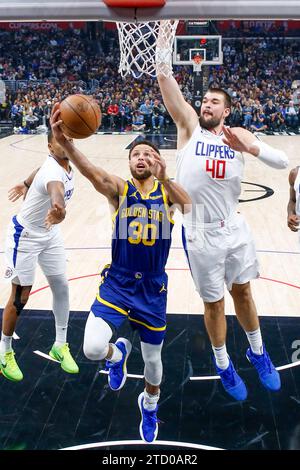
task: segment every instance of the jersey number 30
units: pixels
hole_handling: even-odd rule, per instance
[[[224,179],[225,175],[226,165],[226,161],[224,160],[206,160],[206,171],[207,173],[211,173],[211,177],[215,179]]]
[[[130,228],[134,229],[131,236],[127,240],[132,244],[138,244],[142,242],[145,246],[153,246],[155,243],[157,235],[157,229],[156,225],[152,224],[146,224],[144,225],[139,222],[135,221],[132,221],[129,225]],[[151,234],[150,239],[148,239],[149,235],[149,231]]]

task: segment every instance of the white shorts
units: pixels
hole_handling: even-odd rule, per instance
[[[7,234],[5,248],[5,255],[7,264],[7,268],[5,274],[5,279],[12,281],[23,286],[29,286],[33,285],[37,262],[39,264],[43,272],[46,276],[59,275],[66,272],[66,257],[62,239],[59,230],[54,226],[52,230],[45,232],[40,232],[25,228],[20,224],[15,216],[9,224]]]
[[[244,218],[239,214],[235,214],[230,219],[214,224],[205,224],[206,227],[194,229],[187,227],[183,228],[183,243],[196,289],[205,302],[216,302],[224,297],[224,282],[230,292],[232,288],[232,284],[242,284],[246,283],[252,279],[259,277],[259,266],[256,254],[255,244],[250,230]]]

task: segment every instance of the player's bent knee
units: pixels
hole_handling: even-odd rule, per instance
[[[68,296],[69,294],[69,288],[68,281],[64,273],[61,275],[48,275],[47,278],[50,287],[54,295],[59,296]]]
[[[239,300],[248,301],[252,299],[251,287],[250,282],[248,282],[244,284],[233,284],[232,289],[230,292],[233,298],[238,298]]]
[[[28,300],[31,289],[31,286],[26,286],[26,287],[19,285],[16,286],[15,297],[13,303],[14,307],[16,308],[16,312],[17,316],[19,316],[24,308]]]
[[[88,359],[93,360],[103,360],[107,356],[109,347],[109,343],[107,342],[104,344],[100,342],[93,340],[87,336],[86,335],[84,339],[83,350],[85,355]]]
[[[204,302],[205,308],[205,315],[223,315],[224,313],[224,298],[221,299],[215,302]]]
[[[83,349],[85,355],[88,359],[93,360],[102,360],[107,356],[109,347],[109,342],[112,336],[112,331],[109,325],[103,320],[101,318],[95,317],[93,313],[91,312],[88,318],[85,329]]]

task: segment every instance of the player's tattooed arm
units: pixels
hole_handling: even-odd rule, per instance
[[[69,159],[78,169],[81,173],[84,176],[91,182],[97,191],[106,196],[115,209],[117,209],[119,204],[119,195],[123,193],[125,185],[125,181],[120,177],[110,174],[100,167],[95,165],[81,152],[65,137],[60,127],[62,121],[60,118],[59,104],[57,103],[54,107],[52,112],[50,121],[53,134],[56,140],[64,149]]]
[[[289,200],[287,208],[287,224],[291,231],[297,232],[298,230],[298,225],[300,221],[300,219],[296,214],[296,195],[294,187],[294,185],[297,175],[298,171],[298,167],[291,170],[289,176],[289,181],[290,191]]]

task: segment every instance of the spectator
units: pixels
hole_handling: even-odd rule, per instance
[[[166,110],[163,104],[157,99],[155,99],[154,102],[152,110],[152,128],[155,130],[159,130],[163,127],[165,118],[164,117]]]
[[[153,107],[151,104],[149,99],[146,99],[144,103],[141,105],[139,109],[141,113],[144,117],[144,121],[146,126],[146,131],[149,131],[151,127],[152,121],[152,117]]]
[[[250,103],[250,100],[246,100],[244,107],[242,108],[243,112],[243,116],[244,120],[243,125],[246,129],[250,130],[251,126],[252,119],[252,115],[253,109]]]
[[[107,111],[107,113],[110,118],[110,129],[115,128],[118,122],[119,112],[119,107],[115,101],[111,101],[113,102],[108,106]]]
[[[298,126],[298,118],[296,109],[295,109],[293,101],[290,101],[288,106],[286,109],[286,124],[294,129]]]
[[[250,130],[254,132],[260,132],[265,131],[268,127],[265,122],[265,116],[262,109],[263,108],[259,108],[254,111],[254,113],[253,118]]]
[[[144,117],[141,113],[140,111],[135,111],[132,116],[132,130],[137,131],[145,130],[146,125],[145,125],[144,121]]]
[[[242,125],[243,123],[243,110],[240,102],[239,101],[235,101],[233,105],[230,117],[231,126],[234,127],[238,127]]]
[[[269,99],[267,103],[264,108],[264,112],[266,116],[266,122],[270,130],[274,130],[275,126],[275,121],[277,113],[277,110],[274,104],[273,103],[272,99]]]

